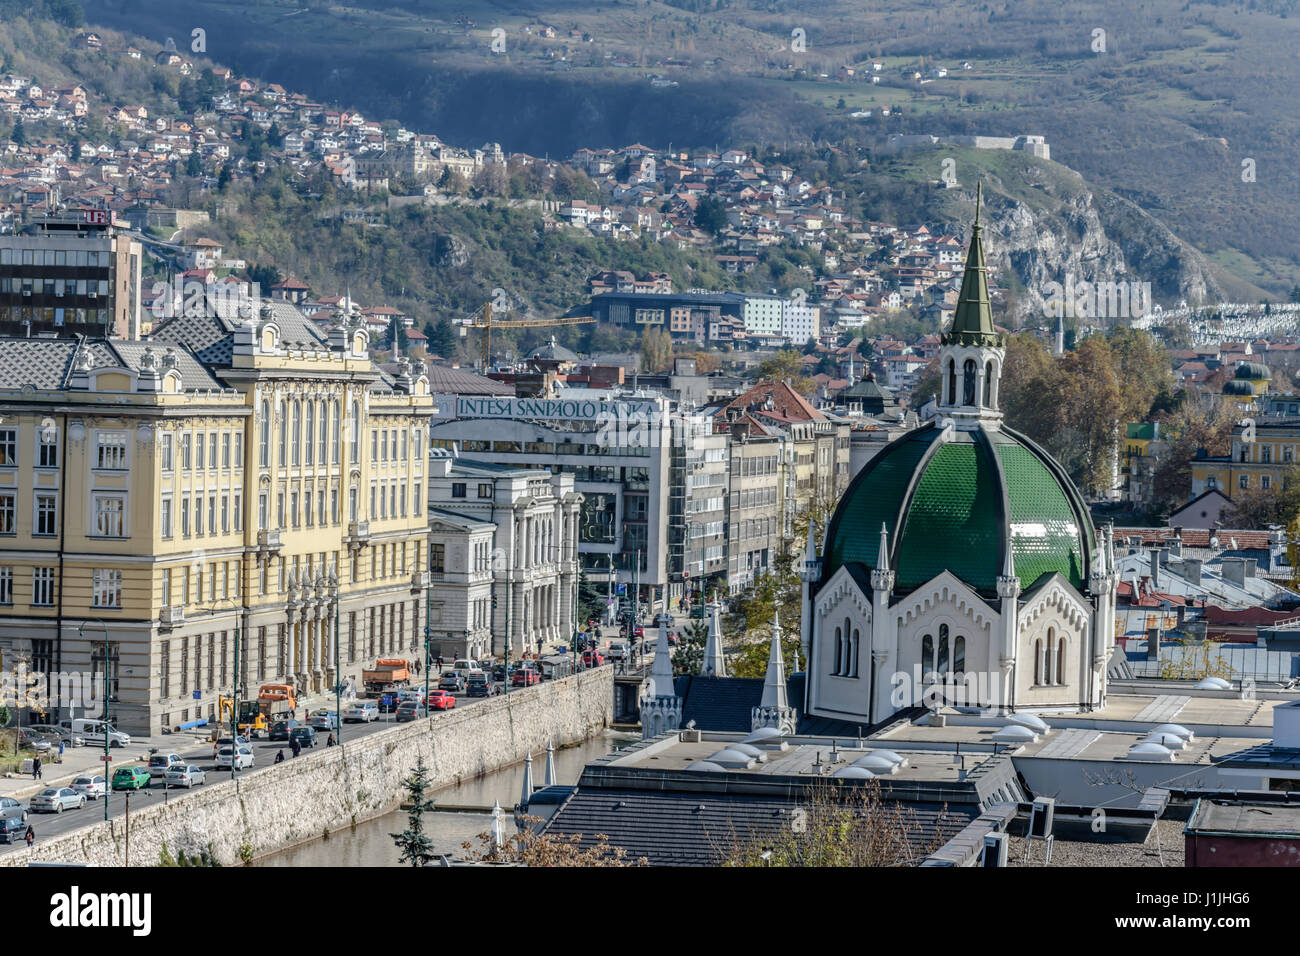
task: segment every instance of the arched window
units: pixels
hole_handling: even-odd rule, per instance
[[[843,631],[842,654],[840,660],[839,669],[838,673],[843,676],[848,676],[850,673],[850,644],[851,624],[850,620],[847,616],[843,622]]]
[[[956,405],[956,383],[955,360],[950,359],[948,370],[948,405]]]
[[[1065,683],[1066,638],[1062,637],[1058,641],[1056,668],[1056,684],[1061,685]]]
[[[923,676],[928,677],[933,672],[934,642],[933,636],[929,634],[924,634],[922,641],[922,652],[921,650]]]
[[[963,383],[963,405],[973,407],[976,403],[976,375],[977,365],[973,359],[967,359],[964,364]]]
[[[1042,684],[1051,684],[1053,680],[1054,669],[1053,664],[1053,655],[1055,648],[1056,641],[1054,628],[1049,627],[1047,633],[1046,645],[1044,651],[1045,657],[1043,669],[1042,680]]]
[[[939,630],[939,640],[937,664],[935,668],[938,674],[942,676],[946,675],[949,670],[949,629],[947,624],[941,624]]]
[[[984,381],[984,390],[983,405],[991,409],[993,405],[992,398],[992,385],[994,377],[993,372],[993,364],[990,360],[986,365]]]
[[[359,464],[360,446],[360,432],[361,418],[359,401],[353,400],[351,408],[351,417],[349,422],[351,451],[350,458],[352,464]]]
[[[289,425],[286,401],[281,399],[279,403],[278,419],[279,437],[278,464],[282,467],[288,464],[288,458],[287,453]]]
[[[962,635],[954,638],[953,647],[953,666],[952,671],[955,676],[960,676],[964,675],[965,656],[965,639]]]
[[[1035,686],[1041,684],[1042,670],[1042,640],[1038,639],[1035,643],[1034,664],[1034,677],[1033,682]]]
[[[317,459],[320,466],[328,463],[327,449],[329,434],[329,405],[323,400],[318,403],[319,413],[319,421],[317,441],[318,445],[318,454]]]
[[[314,460],[314,452],[313,439],[315,432],[315,403],[309,399],[306,404],[306,432],[305,455],[305,463],[309,466],[313,464]]]
[[[270,447],[271,409],[269,401],[263,400],[261,404],[260,415],[261,415],[260,430],[259,460],[261,467],[270,467]]]
[[[860,633],[859,629],[855,628],[852,634],[852,639],[850,643],[849,670],[849,676],[853,678],[858,678],[859,667],[858,663],[860,643]]]
[[[835,629],[835,661],[834,668],[832,672],[833,676],[839,676],[841,672],[840,662],[843,660],[844,652],[843,646],[844,642],[843,629],[838,626]]]
[[[295,466],[301,464],[302,428],[302,402],[296,399],[293,404],[293,411],[292,462]]]
[[[336,399],[332,404],[333,445],[332,458],[332,464],[338,464],[340,460],[340,404]]]

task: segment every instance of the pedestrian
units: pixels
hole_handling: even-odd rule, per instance
[[[65,744],[63,739],[60,739],[58,745],[58,762],[62,762],[64,751]]]
[[[444,663],[443,657],[440,654],[437,658],[437,663],[439,670],[440,675],[443,673]]]
[[[283,762],[285,758],[283,748],[278,750],[278,751],[273,763],[277,764]]]
[[[293,757],[295,758],[300,755],[301,745],[296,738],[291,740],[290,747]]]
[[[329,733],[327,740],[327,747],[331,747],[335,746],[336,742],[333,733]]]
[[[34,844],[35,836],[33,828],[29,825],[25,834],[25,842],[30,850]]]
[[[418,659],[415,662],[415,672],[418,677],[421,671],[421,665]]]
[[[40,757],[36,756],[33,761],[32,768],[33,779],[41,779],[42,773],[42,761]]]

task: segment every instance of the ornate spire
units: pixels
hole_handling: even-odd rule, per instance
[[[797,715],[789,703],[785,670],[780,640],[779,616],[774,613],[770,651],[765,681],[760,705],[752,709],[751,729],[757,730],[763,727],[775,727],[785,734],[792,734],[796,731]]]
[[[977,188],[976,214],[961,287],[952,326],[944,340],[945,344],[1001,346],[1003,337],[994,330],[988,288],[985,258],[981,237],[982,183]]]
[[[878,591],[891,591],[894,583],[894,572],[890,569],[888,535],[886,524],[882,522],[876,562],[876,566],[871,573],[872,588]]]
[[[727,677],[725,661],[722,646],[718,606],[715,602],[711,607],[708,635],[704,652],[704,658],[701,672],[702,676]]]
[[[998,578],[997,585],[999,596],[1003,598],[1016,598],[1020,592],[1020,583],[1015,573],[1012,549],[1008,540],[1001,573]]]

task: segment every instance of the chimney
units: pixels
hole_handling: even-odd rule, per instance
[[[1159,588],[1161,584],[1160,577],[1160,566],[1162,562],[1162,549],[1150,548],[1150,576],[1151,588],[1154,590]]]
[[[1245,580],[1244,559],[1238,558],[1224,558],[1221,562],[1221,571],[1223,578],[1239,587],[1245,588]]]
[[[1183,575],[1188,582],[1192,584],[1199,585],[1202,579],[1202,561],[1198,559],[1184,558],[1182,563]]]
[[[1176,557],[1181,557],[1182,547],[1181,529],[1175,528],[1173,537],[1166,539],[1166,544],[1169,555]]]
[[[1147,659],[1153,661],[1158,661],[1160,658],[1160,628],[1147,628]]]
[[[1243,558],[1243,578],[1253,578],[1256,576],[1257,564],[1257,559],[1253,558]]]

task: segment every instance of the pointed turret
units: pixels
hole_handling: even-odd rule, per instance
[[[892,590],[894,581],[894,573],[890,567],[888,533],[886,525],[882,521],[875,568],[871,572],[872,587],[876,591],[888,592]]]
[[[888,533],[886,524],[882,522],[881,526],[876,567],[883,571],[889,571],[889,558]]]
[[[547,750],[547,754],[545,766],[544,786],[549,787],[556,785],[557,781],[553,744],[548,741]]]
[[[981,235],[982,184],[977,187],[976,214],[961,287],[952,326],[944,340],[945,344],[1001,346],[1003,337],[996,330],[993,323],[987,280],[987,271]]]
[[[525,762],[523,780],[521,788],[521,798],[517,809],[521,812],[526,812],[531,799],[533,788],[532,757],[530,752],[526,755]]]
[[[649,679],[644,685],[646,694],[640,701],[640,714],[643,739],[648,739],[666,731],[678,729],[681,725],[682,699],[676,695],[666,624],[661,622]]]
[[[760,705],[752,709],[751,730],[757,730],[764,727],[775,727],[785,734],[794,734],[798,716],[789,703],[786,675],[781,645],[779,617],[774,614],[768,666]]]
[[[725,658],[723,653],[720,623],[719,607],[715,602],[710,609],[710,617],[708,633],[701,672],[702,676],[721,677],[727,677]]]

